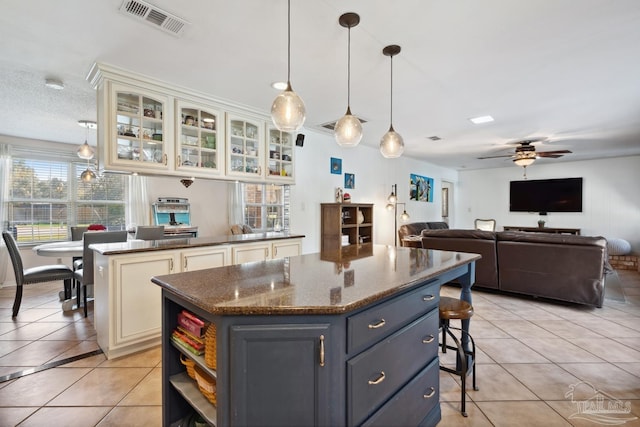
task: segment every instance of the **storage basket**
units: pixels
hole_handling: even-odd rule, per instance
[[[216,380],[207,374],[203,369],[196,365],[195,368],[195,374],[198,387],[200,391],[212,404],[216,405]]]
[[[180,354],[180,360],[182,364],[186,367],[187,373],[191,378],[195,380],[196,379],[195,372],[195,363],[194,361],[183,354]]]
[[[216,369],[217,364],[216,357],[217,350],[216,337],[216,329],[215,324],[211,323],[208,327],[205,333],[205,363],[208,367],[212,369]]]

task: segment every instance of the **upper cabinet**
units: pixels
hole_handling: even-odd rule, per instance
[[[168,170],[169,153],[165,136],[167,116],[168,97],[159,93],[137,89],[114,83],[110,88],[110,100],[111,107],[108,121],[111,125],[107,127],[106,131],[109,135],[109,141],[106,162],[111,165],[120,166],[128,170],[148,170],[159,171]]]
[[[294,184],[294,159],[295,135],[278,131],[273,127],[267,114],[254,111],[211,98],[205,95],[102,64],[95,64],[88,77],[93,87],[97,89],[98,109],[98,160],[102,169],[108,171],[206,178]]]
[[[266,166],[267,180],[285,183],[294,183],[295,179],[294,175],[295,135],[291,133],[280,131],[272,125],[268,127],[268,132],[266,144],[268,148]]]
[[[222,175],[224,171],[224,121],[222,112],[211,107],[178,100],[176,104],[176,155],[175,169],[184,172],[193,176],[204,177]]]
[[[227,114],[227,176],[238,178],[259,179],[264,178],[264,154],[265,150],[264,135],[265,122],[261,120],[253,119],[233,114]]]

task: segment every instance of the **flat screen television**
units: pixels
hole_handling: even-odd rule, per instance
[[[542,213],[551,212],[582,212],[583,178],[562,178],[560,179],[530,180],[514,181],[510,181],[510,212],[538,212]]]

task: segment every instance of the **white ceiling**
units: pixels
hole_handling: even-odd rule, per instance
[[[380,52],[387,44],[399,44],[403,51],[393,59],[393,126],[405,139],[405,155],[455,169],[513,166],[509,159],[480,160],[476,157],[513,153],[514,141],[531,138],[547,138],[536,146],[539,151],[568,149],[574,152],[559,159],[539,159],[546,163],[640,154],[640,0],[314,0],[292,0],[291,83],[307,105],[306,129],[314,129],[345,114],[347,99],[347,30],[337,23],[343,12],[358,12],[361,24],[351,30],[351,110],[365,120],[363,144],[376,147],[390,124],[390,60]],[[186,2],[151,0],[151,4],[190,22],[180,38],[118,12],[123,0],[6,0],[0,14],[0,134],[80,144],[85,138],[85,130],[76,124],[79,119],[96,119],[95,95],[85,78],[93,62],[105,63],[268,112],[276,91],[270,87],[271,82],[287,79],[287,2],[283,0],[193,0]],[[47,76],[62,79],[66,89],[57,92],[43,86]],[[490,114],[496,119],[492,124],[472,125],[468,118]],[[441,141],[430,141],[429,136],[440,136]]]

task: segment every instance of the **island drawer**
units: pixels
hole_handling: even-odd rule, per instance
[[[434,281],[404,295],[355,315],[348,317],[347,322],[347,352],[352,354],[374,344],[386,336],[392,333],[405,324],[438,306],[439,298],[439,284]]]
[[[423,316],[401,329],[373,347],[365,351],[347,362],[347,394],[349,413],[349,425],[358,425],[369,416],[384,402],[395,393],[428,363],[437,357],[438,345],[438,325],[439,319],[437,310],[433,310],[428,314]]]
[[[390,400],[385,404],[371,417],[362,425],[368,427],[381,426],[379,427],[400,426],[415,426],[420,425],[420,423],[438,403],[439,373],[439,359],[434,357],[434,360],[403,388]]]

